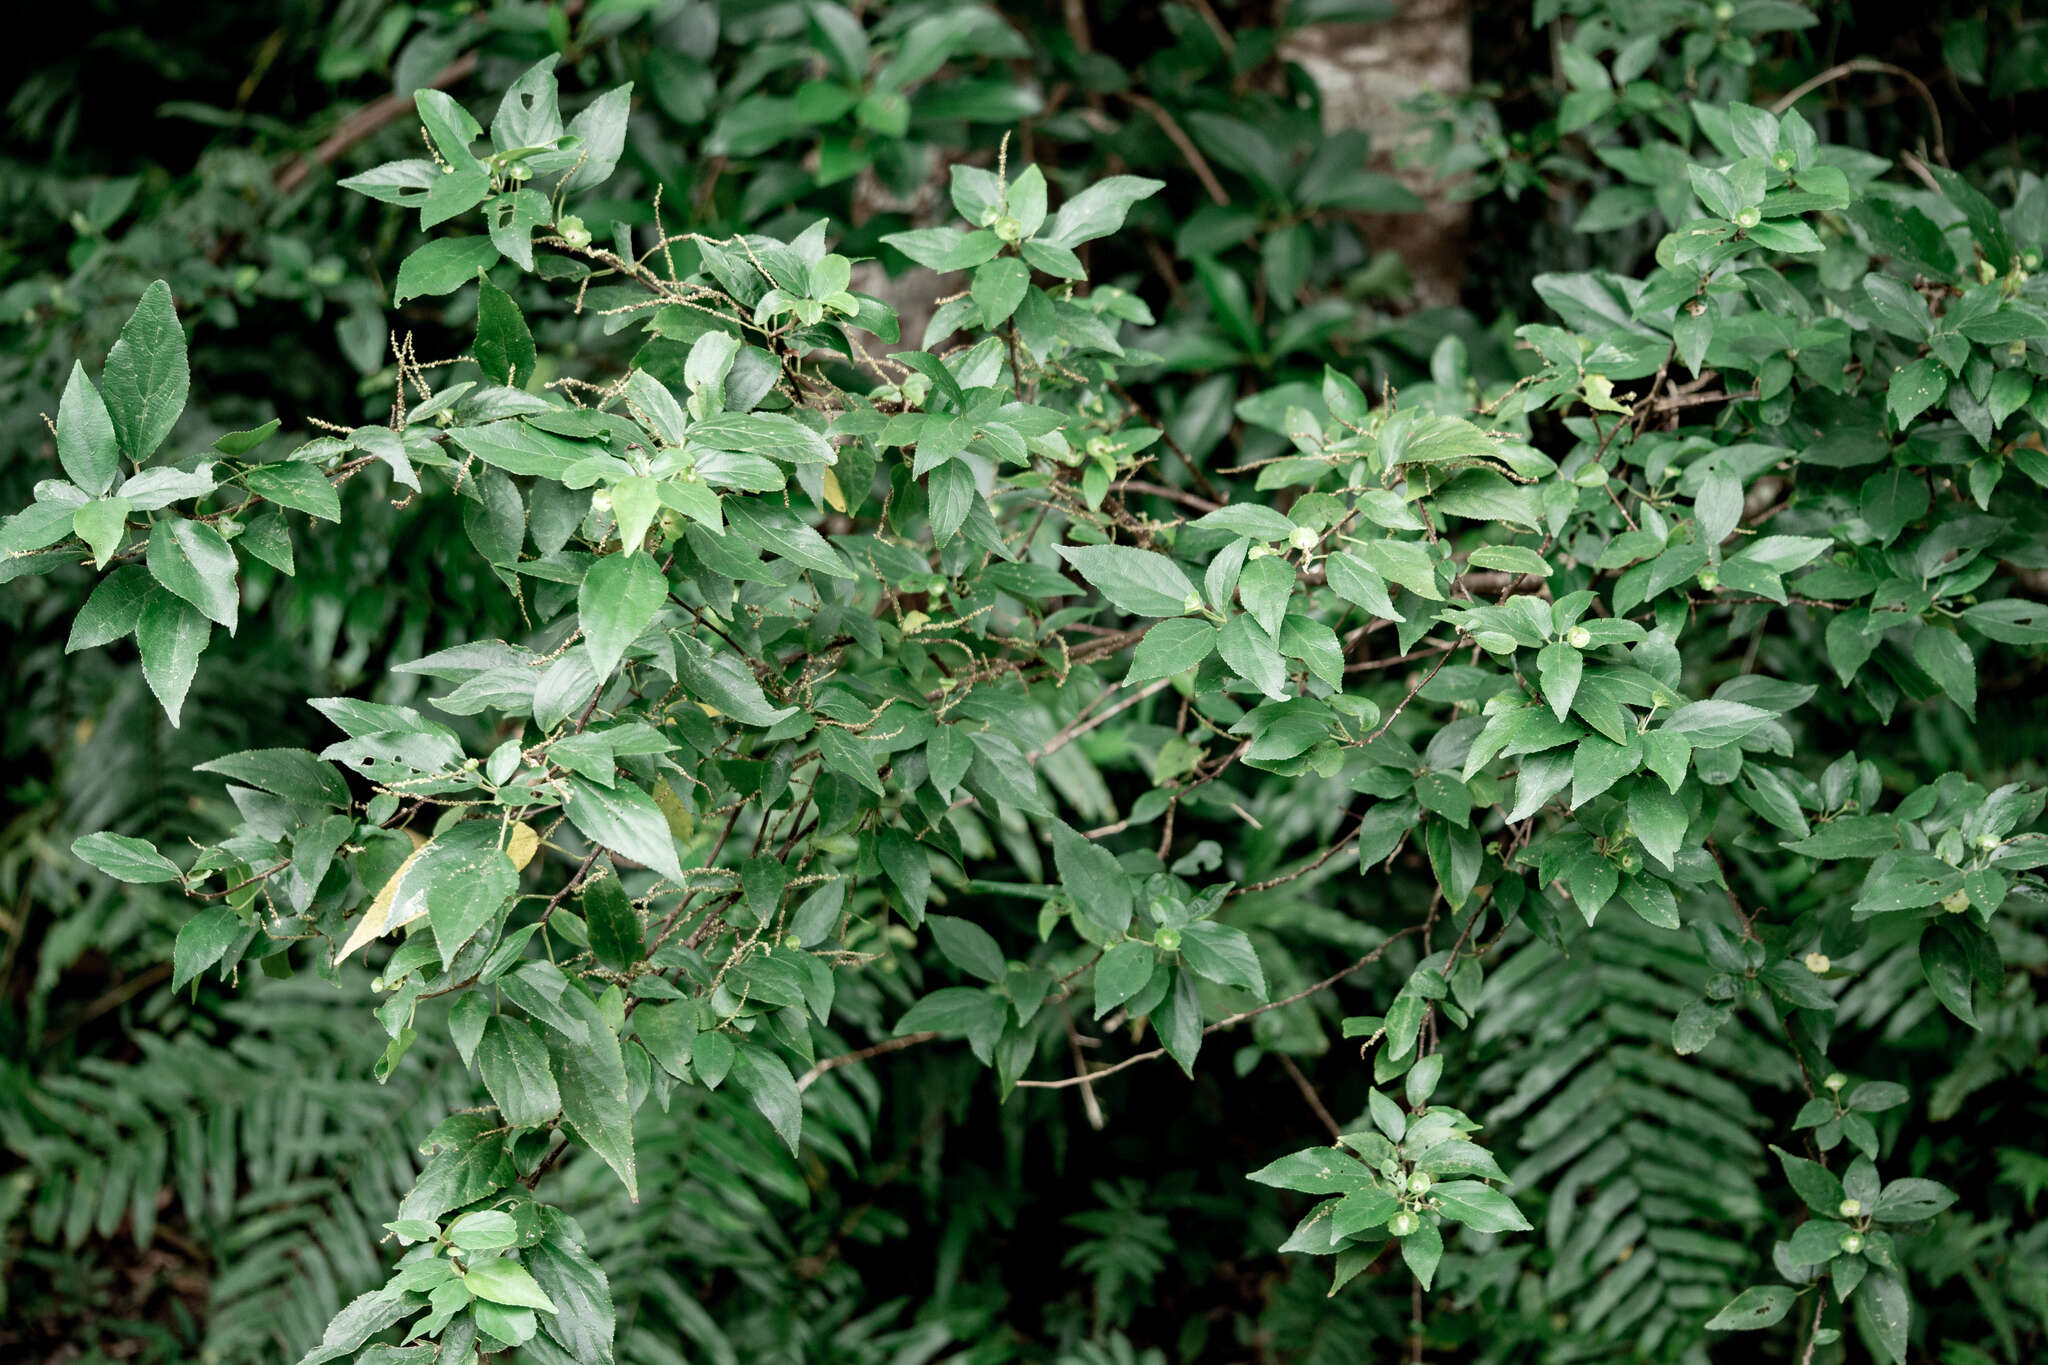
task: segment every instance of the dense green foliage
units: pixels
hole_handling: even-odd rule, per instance
[[[1376,7],[598,4],[342,8],[112,29],[16,91],[0,421],[13,445],[1,534],[15,805],[0,853],[7,891],[0,1348],[32,1358],[253,1361],[1222,1360],[2029,1360],[2044,1348],[2039,972],[2048,965],[2042,647],[2048,644],[2048,186],[2036,173],[2048,30],[2021,12],[1934,9],[1902,33],[1844,5],[1546,2],[1489,10],[1476,94],[1418,100],[1409,155],[1474,203],[1467,308],[1416,308],[1370,223],[1422,207],[1358,128],[1329,132],[1297,46]],[[155,71],[199,141],[122,147],[121,64]]]

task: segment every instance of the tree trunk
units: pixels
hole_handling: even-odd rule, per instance
[[[1471,86],[1472,44],[1467,0],[1399,0],[1396,16],[1377,24],[1326,24],[1302,30],[1288,38],[1281,53],[1307,70],[1321,94],[1325,129],[1362,128],[1372,137],[1374,168],[1392,172],[1426,201],[1421,213],[1363,216],[1367,240],[1372,250],[1397,253],[1409,268],[1418,305],[1456,305],[1463,280],[1468,207],[1445,196],[1427,165],[1403,170],[1394,165],[1398,154],[1424,134],[1401,104],[1426,91],[1458,95]]]

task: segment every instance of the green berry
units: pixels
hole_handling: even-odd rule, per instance
[[[1405,1210],[1397,1213],[1389,1220],[1388,1229],[1393,1237],[1404,1238],[1416,1232],[1420,1226],[1420,1219],[1412,1212]]]
[[[1181,945],[1181,935],[1179,931],[1170,927],[1157,930],[1153,940],[1155,946],[1164,951],[1171,952],[1177,952]]]
[[[1585,626],[1573,626],[1566,636],[1566,642],[1574,648],[1583,649],[1591,644],[1592,638],[1590,631]]]
[[[1427,1194],[1433,1184],[1432,1178],[1427,1172],[1416,1171],[1409,1176],[1406,1183],[1406,1187],[1409,1193],[1417,1195]]]
[[[1734,220],[1738,227],[1746,230],[1758,226],[1761,220],[1761,214],[1756,208],[1750,207],[1739,210]]]
[[[1852,1219],[1860,1216],[1862,1210],[1860,1201],[1854,1198],[1845,1198],[1838,1204],[1838,1216],[1844,1219]]]
[[[1825,1088],[1832,1092],[1839,1092],[1846,1084],[1848,1078],[1842,1073],[1836,1072],[1830,1074],[1824,1081]]]
[[[1852,1255],[1860,1253],[1863,1247],[1863,1239],[1858,1233],[1850,1232],[1843,1235],[1839,1240],[1839,1246],[1843,1252]]]

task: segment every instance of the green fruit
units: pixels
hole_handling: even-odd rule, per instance
[[[1179,931],[1172,928],[1161,928],[1154,936],[1153,942],[1159,949],[1169,952],[1177,952],[1181,944],[1181,935]]]
[[[1433,1180],[1427,1172],[1416,1171],[1409,1176],[1405,1186],[1411,1194],[1419,1195],[1426,1194],[1433,1185]]]
[[[1854,1198],[1845,1198],[1838,1204],[1838,1216],[1844,1219],[1852,1219],[1861,1215],[1861,1206],[1860,1201]]]
[[[1389,1221],[1388,1230],[1395,1238],[1404,1238],[1416,1232],[1420,1226],[1420,1219],[1412,1212],[1404,1210],[1394,1215]]]
[[[1839,1240],[1839,1246],[1843,1252],[1852,1255],[1860,1253],[1863,1247],[1863,1239],[1858,1233],[1850,1232],[1843,1235]]]

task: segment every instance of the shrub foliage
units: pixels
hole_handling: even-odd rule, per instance
[[[44,1034],[55,978],[87,945],[155,973],[132,1052],[12,1070],[0,1126],[25,1168],[0,1194],[35,1264],[124,1229],[147,1248],[167,1218],[202,1232],[219,1266],[203,1338],[216,1359],[565,1361],[1032,1355],[958,1279],[1022,1205],[933,1176],[945,1247],[932,1306],[892,1324],[839,1243],[885,1248],[913,1235],[843,1191],[900,1179],[897,1138],[990,1099],[1016,1152],[1102,1126],[1119,1086],[1272,1069],[1304,1100],[1294,1138],[1230,1146],[1227,1113],[1185,1167],[1099,1182],[1059,1235],[1085,1306],[1048,1336],[1076,1360],[1139,1360],[1127,1330],[1195,1225],[1234,1255],[1326,1258],[1328,1300],[1271,1292],[1257,1349],[1291,1359],[1425,1345],[1477,1359],[1698,1359],[1734,1331],[1786,1354],[1919,1358],[1928,1304],[1971,1292],[1947,1360],[2018,1359],[2042,1328],[2013,1215],[1955,1205],[1999,1140],[1940,1135],[2039,1046],[2044,788],[2024,698],[2038,679],[2048,476],[2048,185],[2018,166],[1959,174],[1944,153],[1829,142],[1799,100],[1748,99],[1753,67],[1805,40],[1802,6],[1565,6],[1555,109],[1511,140],[1485,98],[1428,103],[1437,160],[1490,209],[1578,183],[1578,234],[1614,247],[1497,288],[1531,291],[1533,321],[1357,324],[1371,281],[1356,215],[1416,200],[1269,80],[1282,30],[1232,32],[1181,8],[1141,90],[1070,26],[1028,40],[979,8],[786,6],[728,28],[775,42],[739,59],[679,8],[635,48],[625,6],[593,5],[555,44],[629,55],[640,80],[565,99],[558,54],[507,72],[494,108],[422,87],[413,152],[340,179],[409,250],[371,292],[305,255],[298,298],[329,308],[377,406],[290,440],[276,418],[232,429],[187,331],[204,285],[148,283],[107,348],[69,361],[30,499],[0,529],[6,572],[76,652],[139,660],[112,727],[175,776],[150,806],[98,793],[88,746],[71,777],[70,852],[106,877],[50,936],[21,1037]],[[1068,62],[1095,104],[1150,121],[1062,167],[1046,143],[1092,136],[1015,71]],[[672,170],[636,128],[648,101],[741,180]],[[939,208],[855,225],[842,196],[915,193]],[[1987,80],[1983,22],[1946,27],[1958,73]],[[43,860],[27,893],[76,899],[77,864]],[[2001,1161],[2029,1206],[2043,1176],[2023,1142]],[[1139,242],[1178,256],[1157,296]],[[933,181],[932,127],[962,129]],[[1171,1098],[1118,1124],[1173,1124]],[[1208,1349],[1190,1305],[1178,1349]]]

